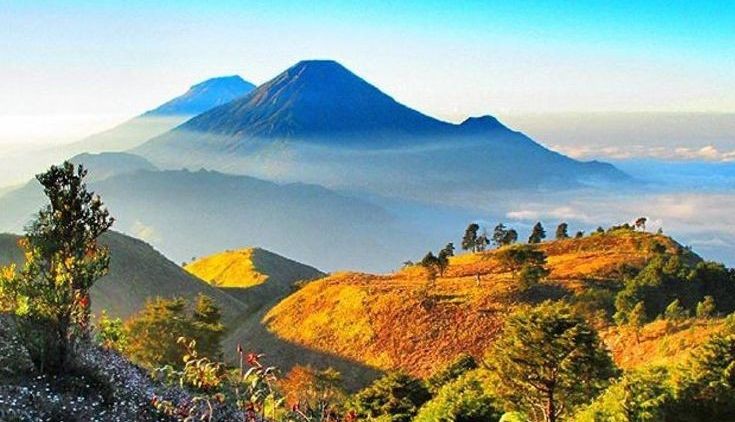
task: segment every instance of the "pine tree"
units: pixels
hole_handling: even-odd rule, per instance
[[[471,223],[467,228],[463,237],[462,241],[461,246],[463,250],[467,250],[473,252],[477,252],[477,245],[479,225],[475,223]]]
[[[568,229],[568,224],[564,222],[560,224],[559,224],[556,230],[555,237],[558,240],[568,239],[569,238]]]
[[[596,332],[585,320],[564,303],[547,301],[536,307],[518,310],[507,319],[502,336],[495,341],[485,362],[492,371],[493,387],[506,406],[505,410],[514,410],[532,414],[538,410],[542,412],[544,421],[554,422],[576,406],[587,402],[605,389],[617,371],[610,357]]]
[[[534,226],[528,240],[528,244],[537,244],[542,242],[546,237],[546,233],[541,223],[542,222],[537,222]]]

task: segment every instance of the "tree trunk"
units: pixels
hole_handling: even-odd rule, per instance
[[[550,390],[547,394],[547,400],[545,414],[545,420],[548,422],[556,422],[557,419],[556,414],[556,407],[554,399],[553,390]]]

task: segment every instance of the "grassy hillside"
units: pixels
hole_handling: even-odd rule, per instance
[[[315,279],[326,275],[313,267],[297,262],[260,248],[246,248],[237,250],[231,250],[201,258],[185,266],[188,272],[239,299],[254,311],[267,303],[279,300],[293,291],[295,282]]]
[[[145,242],[111,231],[103,236],[102,243],[110,247],[111,255],[110,273],[95,284],[91,291],[93,311],[98,312],[105,308],[110,315],[124,318],[141,309],[145,303],[146,299],[158,296],[165,297],[179,296],[192,298],[201,293],[213,297],[221,308],[226,322],[231,321],[241,313],[245,306],[241,302],[188,273],[162,255]],[[0,238],[0,266],[13,262],[22,262],[23,256],[17,245],[18,235],[2,234]]]
[[[628,231],[620,231],[586,238],[547,242],[539,246],[548,256],[548,264],[551,274],[546,281],[526,292],[520,292],[512,274],[501,265],[495,251],[453,257],[444,276],[438,278],[433,285],[427,281],[425,270],[419,266],[412,266],[391,275],[376,275],[357,273],[338,273],[311,283],[282,301],[265,314],[262,323],[272,335],[292,345],[315,350],[327,357],[321,364],[331,364],[330,358],[335,356],[382,370],[399,368],[418,376],[425,377],[464,351],[480,357],[499,333],[506,315],[518,306],[582,292],[589,286],[619,283],[621,269],[625,266],[641,268],[651,256],[654,245],[660,242],[670,251],[681,250],[686,260],[697,261],[698,257],[685,251],[676,242],[664,236]],[[240,328],[229,337],[231,342],[251,339],[249,332]],[[281,350],[267,349],[271,356],[278,355]],[[477,273],[482,277],[480,283],[475,282]]]

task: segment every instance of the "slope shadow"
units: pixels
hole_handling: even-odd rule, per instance
[[[238,365],[237,345],[240,344],[246,352],[264,353],[264,365],[278,367],[282,374],[286,374],[290,369],[297,365],[309,365],[321,369],[332,367],[341,373],[345,388],[349,391],[353,392],[365,386],[383,374],[380,370],[349,359],[343,358],[327,352],[318,351],[283,339],[268,330],[262,321],[264,316],[278,301],[274,301],[263,306],[254,314],[247,315],[241,320],[235,323],[232,330],[228,334],[223,343],[225,362],[234,366]]]

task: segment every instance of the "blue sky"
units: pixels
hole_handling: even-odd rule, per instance
[[[321,2],[264,1],[260,2],[228,2],[58,1],[0,1],[0,93],[0,143],[67,141],[144,111],[185,90],[189,85],[212,76],[238,74],[255,83],[262,83],[302,58],[335,58],[408,106],[453,121],[477,114],[511,115],[524,113],[646,111],[735,112],[735,2],[583,1],[465,1]]]

